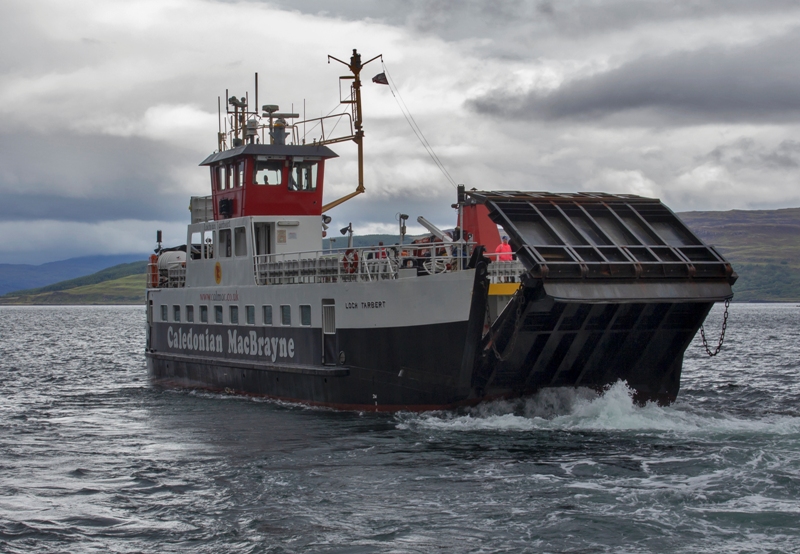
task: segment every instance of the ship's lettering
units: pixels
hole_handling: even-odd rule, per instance
[[[226,302],[231,301],[235,302],[239,300],[238,291],[235,291],[231,293],[222,293],[218,292],[208,293],[200,293],[199,297],[201,301],[221,301]]]
[[[359,307],[362,309],[376,309],[385,308],[387,301],[380,300],[376,301],[345,302],[345,309],[359,309]]]
[[[294,358],[295,352],[295,345],[293,340],[279,337],[259,337],[255,331],[250,331],[246,334],[241,334],[235,329],[229,329],[227,333],[227,354],[240,354],[254,356],[262,356],[274,362],[279,358]],[[187,339],[187,335],[182,335],[188,343],[181,343],[181,331],[174,332],[170,326],[168,333],[168,343],[171,348],[184,349],[192,349],[193,338],[198,338],[197,343],[202,350],[203,340],[203,335],[195,335]],[[216,346],[214,334],[209,336],[206,330],[206,339],[207,345],[205,349],[209,351],[223,352],[222,345],[222,335],[216,335]]]
[[[199,351],[222,352],[222,335],[211,335],[207,329],[202,335],[197,333],[192,329],[190,329],[185,333],[181,327],[176,330],[170,326],[167,331],[167,342],[169,347],[172,348],[193,351]]]

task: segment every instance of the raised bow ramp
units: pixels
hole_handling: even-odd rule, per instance
[[[736,276],[730,264],[711,246],[705,244],[670,210],[657,199],[600,193],[491,192],[471,191],[467,198],[488,208],[491,219],[504,228],[525,270],[520,288],[495,321],[489,322],[476,357],[471,385],[478,395],[527,394],[547,386],[585,386],[599,389],[618,380],[625,380],[641,401],[674,402],[679,390],[683,355],[714,303],[730,299]]]

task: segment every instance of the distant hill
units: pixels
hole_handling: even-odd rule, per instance
[[[800,207],[775,210],[736,210],[720,212],[685,212],[677,214],[703,241],[716,247],[732,264],[739,277],[734,289],[736,301],[800,301]]]
[[[99,271],[116,265],[138,261],[146,259],[146,254],[125,254],[123,255],[102,255],[73,258],[39,265],[17,264],[0,264],[0,295],[19,290],[37,287],[42,287],[63,281],[93,274]]]
[[[800,207],[780,210],[709,212],[684,212],[677,215],[705,242],[714,246],[731,262],[739,277],[734,289],[736,301],[800,301]],[[0,304],[143,304],[146,267],[143,254],[123,256],[99,256],[79,258],[35,266],[0,264],[0,294],[5,281],[17,283],[17,289],[0,297]],[[399,241],[399,235],[377,234],[354,237],[354,245],[358,247],[376,245],[381,241],[390,246]],[[347,237],[335,236],[334,248],[346,247]],[[80,273],[63,279],[42,283],[36,281],[52,279],[59,274]],[[323,249],[331,248],[330,239],[324,239]],[[99,270],[87,271],[93,266],[100,266]],[[33,285],[38,287],[19,290]],[[108,263],[120,259],[116,264]]]
[[[115,279],[64,289],[21,294],[16,292],[0,297],[0,304],[27,305],[103,305],[126,304],[144,304],[146,277],[144,272]]]

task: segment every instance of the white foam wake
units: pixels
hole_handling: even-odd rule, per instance
[[[681,404],[665,407],[652,403],[641,406],[634,402],[632,392],[624,382],[617,382],[601,394],[585,389],[546,389],[532,397],[517,401],[498,401],[481,404],[464,414],[437,412],[418,414],[405,414],[398,416],[398,427],[412,429],[433,429],[455,431],[517,431],[550,430],[643,431],[689,433],[752,433],[786,435],[800,434],[800,418],[789,416],[772,416],[751,420],[739,418],[728,414],[704,412]]]

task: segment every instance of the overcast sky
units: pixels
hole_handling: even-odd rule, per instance
[[[607,191],[659,197],[675,211],[800,207],[800,4],[795,1],[609,1],[303,0],[235,2],[203,0],[2,0],[0,12],[0,263],[39,263],[83,255],[143,252],[154,247],[155,229],[163,229],[167,244],[184,243],[190,195],[209,195],[208,172],[197,165],[216,148],[217,96],[253,94],[253,74],[260,75],[259,101],[316,116],[327,114],[338,104],[340,65],[325,63],[328,54],[347,60],[354,47],[367,59],[380,53],[403,100],[455,181],[483,190]],[[406,122],[389,88],[367,82],[383,69],[378,60],[364,70],[366,193],[330,212],[338,229],[352,220],[356,233],[395,232],[400,211],[449,227],[455,224],[455,189],[432,162]],[[326,202],[354,190],[357,176],[354,144],[333,145],[340,158],[326,165]]]

